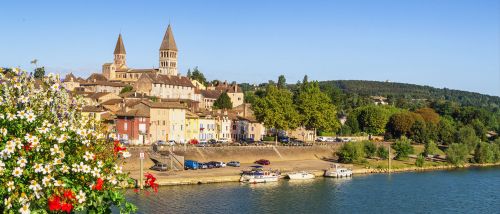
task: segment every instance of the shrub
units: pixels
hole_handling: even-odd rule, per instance
[[[419,154],[417,157],[416,162],[415,160],[415,165],[418,167],[423,167],[425,162],[425,156],[424,158],[423,154]]]
[[[387,149],[383,146],[379,146],[377,150],[377,156],[382,159],[384,159],[384,160],[389,158],[389,153]]]
[[[273,136],[264,136],[263,139],[263,141],[275,141],[275,137]]]
[[[491,146],[490,144],[485,142],[482,142],[477,144],[474,154],[474,161],[477,163],[491,163],[496,162],[495,159],[496,148],[495,147],[493,144]]]
[[[464,144],[452,143],[446,151],[446,157],[448,161],[449,162],[457,166],[464,165],[462,164],[466,163],[469,152],[467,145]]]
[[[395,159],[402,160],[407,159],[410,154],[413,154],[414,150],[410,140],[405,137],[403,137],[394,143],[393,143],[391,147],[394,149],[396,154]]]
[[[339,162],[344,163],[351,163],[361,161],[364,157],[365,156],[364,152],[364,148],[362,143],[348,142],[343,145],[337,153],[336,153],[339,158]]]
[[[106,140],[100,123],[91,118],[85,117],[81,114],[82,102],[81,98],[71,97],[66,91],[60,87],[59,76],[50,75],[35,83],[34,77],[23,71],[16,69],[4,75],[0,68],[0,184],[0,197],[2,201],[0,205],[0,210],[27,213],[31,211],[36,213],[85,211],[92,213],[103,213],[110,212],[110,207],[114,206],[120,208],[122,212],[135,212],[135,207],[124,200],[122,184],[127,185],[128,176],[122,172],[121,161],[131,155],[117,143],[114,145]]]
[[[376,145],[373,142],[369,141],[365,141],[363,146],[364,146],[364,150],[366,157],[373,158],[371,157],[375,157],[375,156],[377,149]]]
[[[437,144],[433,141],[431,140],[429,141],[425,144],[424,153],[425,156],[430,155],[435,155],[439,149],[437,146]]]

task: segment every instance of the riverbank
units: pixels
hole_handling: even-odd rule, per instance
[[[250,163],[245,163],[238,167],[229,167],[213,169],[175,171],[161,172],[146,170],[146,171],[156,175],[158,184],[164,186],[179,185],[219,183],[228,182],[239,182],[240,174],[242,170],[247,169],[254,164]],[[301,171],[307,171],[312,173],[319,177],[323,176],[324,171],[331,166],[332,162],[323,160],[303,160],[281,161],[276,161],[264,168],[277,169],[281,171],[284,176],[287,172]],[[431,165],[422,167],[411,166],[391,169],[390,173],[428,171],[435,170],[447,170],[459,168],[495,166],[499,166],[500,162],[496,164],[470,164],[459,167],[446,164],[434,166]],[[350,165],[340,164],[346,167],[351,168],[355,177],[357,175],[368,174],[389,173],[388,168],[368,168],[364,165]],[[134,170],[135,171],[129,171],[132,178],[137,179],[139,178],[139,172]]]

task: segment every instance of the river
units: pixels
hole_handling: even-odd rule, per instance
[[[158,193],[152,193],[148,196],[142,193],[139,195],[131,191],[127,193],[127,199],[137,205],[140,213],[310,213],[489,213],[500,213],[500,167],[489,167],[436,171],[387,174],[357,175],[349,179],[322,178],[306,181],[291,181],[283,180],[275,183],[253,184],[227,183],[161,187]]]

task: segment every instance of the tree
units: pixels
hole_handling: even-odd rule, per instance
[[[338,161],[341,163],[352,163],[361,161],[365,156],[364,150],[363,143],[362,143],[349,142],[344,144],[336,154],[338,157]]]
[[[387,132],[394,138],[399,138],[402,136],[409,136],[412,128],[415,122],[415,121],[419,120],[423,121],[423,119],[420,115],[410,112],[399,112],[401,113],[396,113],[391,116],[388,123],[387,124]]]
[[[411,130],[410,137],[414,142],[419,143],[424,143],[430,140],[429,135],[426,124],[423,120],[418,120],[412,125]]]
[[[469,152],[467,145],[464,144],[452,143],[446,151],[446,158],[448,161],[449,162],[457,166],[464,165],[462,164],[466,163]]]
[[[416,110],[415,113],[416,113],[422,116],[423,120],[427,121],[425,122],[430,122],[434,124],[438,124],[440,120],[440,118],[439,114],[436,113],[434,109],[425,107],[427,108],[421,108]]]
[[[360,129],[366,133],[375,135],[384,133],[385,131],[385,127],[387,123],[388,119],[388,117],[385,111],[380,107],[374,105],[370,105],[370,106],[363,107],[359,114],[358,119]]]
[[[45,75],[45,68],[43,67],[38,67],[40,68],[36,68],[34,72],[34,77],[38,79],[43,78]]]
[[[300,124],[307,129],[317,129],[325,131],[335,131],[341,126],[337,119],[337,113],[335,107],[331,103],[330,99],[327,95],[320,91],[319,85],[315,82],[309,83],[303,83],[302,88],[298,90],[297,94],[295,96],[295,105],[300,116]]]
[[[364,144],[364,151],[366,155],[368,158],[372,158],[375,157],[376,151],[377,153],[377,148],[375,144],[373,142],[369,141],[366,141],[362,144]]]
[[[479,141],[479,138],[476,136],[475,131],[470,125],[460,128],[457,132],[456,131],[455,138],[457,143],[459,143],[463,144],[467,146],[469,152],[471,152],[475,149],[476,145]]]
[[[474,161],[477,163],[492,163],[496,162],[495,153],[496,152],[495,149],[494,145],[489,145],[491,144],[484,142],[480,142],[482,143],[478,143],[475,149],[474,156]]]
[[[383,146],[379,146],[377,150],[377,156],[382,159],[384,160],[389,158],[389,153],[387,149]]]
[[[191,70],[189,69],[188,68],[187,75],[185,75],[189,78],[193,77],[192,76]]]
[[[455,126],[452,120],[447,118],[444,118],[439,121],[437,128],[437,132],[438,140],[442,143],[446,145],[449,145],[456,141],[454,137],[456,130]]]
[[[472,120],[471,124],[470,124],[474,130],[477,137],[481,140],[486,141],[487,139],[486,135],[487,131],[487,129],[483,123],[478,119],[473,119],[475,120]]]
[[[223,92],[213,104],[213,107],[217,109],[230,109],[234,106],[233,105],[230,98],[226,92]]]
[[[435,155],[439,150],[439,148],[438,148],[436,143],[434,141],[430,140],[425,143],[424,153],[426,156],[429,155]]]
[[[280,89],[285,89],[286,87],[286,80],[284,75],[280,75],[278,79],[278,83],[277,87]]]
[[[288,91],[284,89],[279,89],[274,85],[268,85],[264,94],[262,98],[258,97],[255,101],[255,103],[252,107],[257,120],[263,123],[266,127],[270,128],[274,128],[278,130],[288,130],[293,129],[298,127],[300,120],[299,116],[293,104],[292,94]],[[276,140],[277,138],[277,131],[276,133]]]
[[[403,160],[408,158],[410,154],[413,154],[414,150],[413,146],[411,145],[411,141],[405,137],[402,137],[402,138],[395,141],[391,146],[394,150],[396,154],[395,159],[402,160]]]
[[[130,85],[126,85],[120,92],[120,94],[121,94],[132,91],[133,89],[134,88]]]
[[[202,84],[205,85],[207,84],[207,81],[203,73],[199,70],[197,66],[193,69],[192,75],[191,73],[191,78],[192,80],[196,80]]]

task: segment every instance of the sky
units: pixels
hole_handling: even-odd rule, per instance
[[[20,67],[26,70],[35,69],[30,61],[34,59],[49,72],[65,74],[71,72],[78,76],[86,77],[93,72],[101,72],[102,64],[113,60],[113,53],[118,34],[122,33],[127,55],[127,65],[132,68],[147,68],[158,67],[158,50],[168,24],[171,23],[179,52],[179,71],[185,76],[187,69],[198,66],[207,78],[240,82],[259,83],[275,80],[283,73],[289,83],[295,83],[306,75],[315,80],[370,80],[399,82],[470,91],[500,96],[500,0],[411,0],[293,1],[263,0],[241,1],[187,1],[29,1],[1,1],[2,14],[0,20],[0,67]]]

